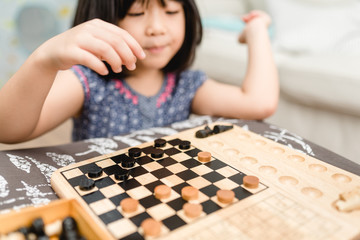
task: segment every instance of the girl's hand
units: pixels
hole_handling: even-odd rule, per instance
[[[107,75],[108,71],[103,61],[106,61],[111,67],[114,72],[121,72],[123,64],[130,70],[136,69],[136,62],[137,58],[141,59],[145,58],[145,54],[143,50],[136,40],[126,31],[114,25],[98,19],[94,19],[79,25],[61,34],[54,37],[43,44],[37,51],[40,55],[45,67],[49,69],[60,70],[66,70],[77,64],[85,65],[102,75]]]
[[[271,23],[271,19],[269,15],[266,13],[262,11],[258,10],[254,10],[250,12],[242,17],[242,19],[246,24],[246,25],[243,31],[240,35],[238,39],[240,43],[247,43],[247,33],[248,31],[256,26],[263,26],[266,28],[268,28]]]

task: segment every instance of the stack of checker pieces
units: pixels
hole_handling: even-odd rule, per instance
[[[145,219],[152,218],[162,223],[161,236],[166,236],[166,234],[207,216],[254,194],[242,186],[245,174],[212,156],[210,161],[205,163],[198,160],[197,154],[202,151],[192,145],[189,141],[184,141],[176,138],[170,140],[158,139],[149,144],[144,144],[135,148],[124,149],[111,156],[102,156],[60,169],[52,177],[52,185],[55,191],[62,197],[78,199],[96,219],[96,223],[103,224],[106,230],[116,239],[144,239],[144,232],[140,226]],[[184,214],[183,205],[188,202],[181,197],[181,190],[187,186],[193,186],[199,190],[199,196],[196,202],[202,206],[203,212],[198,218],[189,218]],[[126,213],[121,209],[120,202],[127,198],[137,199],[140,205],[134,213]],[[229,204],[220,203],[215,194],[221,189],[231,189],[235,195],[233,202]],[[154,195],[154,188],[160,185],[168,185],[171,189],[171,196],[165,199],[157,199]],[[262,190],[267,188],[264,184]]]

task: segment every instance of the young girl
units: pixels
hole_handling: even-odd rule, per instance
[[[249,55],[247,72],[241,87],[223,84],[210,79],[201,71],[187,70],[194,58],[196,45],[201,41],[202,29],[198,11],[193,0],[79,0],[73,28],[47,41],[36,50],[0,91],[0,142],[14,143],[33,139],[56,127],[69,118],[74,117],[73,139],[78,140],[97,137],[108,137],[154,126],[162,126],[188,118],[190,113],[214,115],[233,118],[262,119],[271,115],[276,109],[278,98],[278,82],[277,71],[272,57],[270,43],[267,31],[270,21],[269,16],[262,11],[253,11],[242,18],[247,24],[239,39],[240,43],[248,43]]]

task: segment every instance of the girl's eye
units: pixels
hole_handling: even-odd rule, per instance
[[[177,10],[175,11],[167,11],[165,12],[169,15],[174,15],[180,12],[181,11]]]
[[[126,15],[133,17],[141,16],[144,15],[144,12],[138,12],[136,13],[129,13]]]

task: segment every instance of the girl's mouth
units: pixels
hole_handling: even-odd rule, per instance
[[[160,53],[165,49],[165,46],[152,46],[154,47],[149,47],[144,49],[151,53],[155,54]]]

